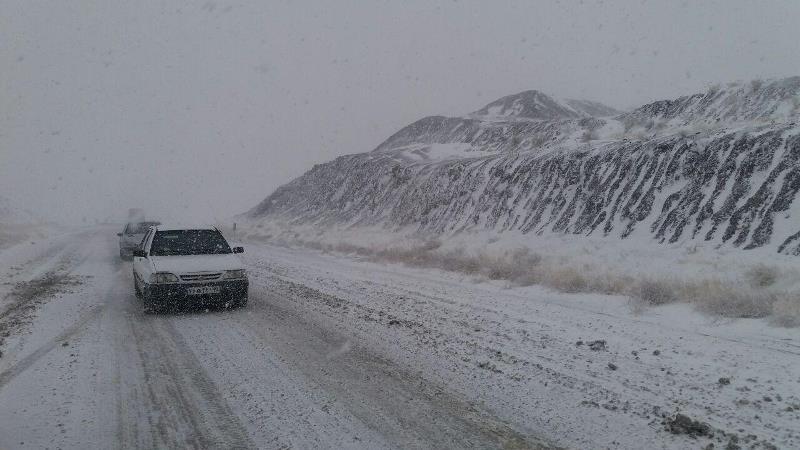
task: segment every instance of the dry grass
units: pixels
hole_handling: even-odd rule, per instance
[[[675,283],[664,280],[652,279],[644,279],[637,284],[631,294],[632,297],[646,305],[663,305],[677,301],[678,296],[676,289]]]
[[[779,276],[779,272],[776,267],[760,264],[755,266],[754,266],[745,272],[745,276],[751,286],[757,288],[763,288],[768,287],[774,284]]]
[[[724,283],[718,280],[705,280],[686,286],[684,298],[691,300],[700,309],[709,313],[732,318],[759,318],[769,316],[772,312],[773,305],[778,299],[778,294],[765,289],[758,289],[740,285]]]
[[[544,284],[562,292],[573,293],[588,292],[589,282],[586,277],[579,271],[570,267],[557,270],[549,270],[543,280]]]
[[[776,267],[756,265],[745,272],[743,282],[708,280],[684,282],[673,279],[647,278],[641,279],[599,271],[592,267],[575,267],[557,263],[525,248],[494,254],[482,252],[470,253],[462,249],[444,249],[441,242],[434,239],[411,245],[376,248],[345,243],[329,244],[295,239],[290,243],[326,252],[334,252],[361,256],[375,262],[397,263],[415,267],[437,269],[469,275],[477,280],[505,280],[517,286],[543,285],[564,293],[584,293],[623,294],[628,296],[635,311],[676,302],[692,303],[700,310],[713,315],[734,318],[770,318],[776,325],[789,327],[800,326],[800,293],[776,291],[774,287],[782,275]]]
[[[483,253],[471,255],[460,249],[445,251],[439,251],[440,243],[428,242],[418,247],[407,248],[389,247],[374,252],[369,256],[373,260],[379,262],[390,262],[428,268],[434,268],[471,275],[480,275],[493,280],[507,280],[524,284],[533,284],[539,277],[535,275],[542,258],[526,249],[514,251],[501,255],[490,255]]]

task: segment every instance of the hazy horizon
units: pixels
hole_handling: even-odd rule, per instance
[[[0,37],[8,44],[0,48],[0,111],[0,194],[50,220],[68,223],[122,218],[129,207],[144,207],[150,217],[210,221],[224,219],[253,207],[276,188],[318,164],[343,154],[369,151],[398,129],[426,115],[465,115],[502,96],[534,88],[554,96],[595,100],[623,110],[656,100],[701,92],[713,83],[800,75],[797,50],[800,1],[752,2],[739,0],[719,2],[642,2],[616,9],[611,2],[581,1],[538,4],[515,2],[500,5],[480,2],[342,2],[335,4],[204,1],[199,3],[7,2],[0,8]]]

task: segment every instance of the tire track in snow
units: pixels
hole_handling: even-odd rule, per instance
[[[4,306],[0,312],[0,321],[4,321],[26,307],[32,301],[45,299],[57,293],[60,286],[70,279],[70,273],[86,259],[87,255],[83,254],[78,258],[74,258],[78,250],[78,245],[60,246],[53,252],[48,251],[45,256],[32,260],[24,266],[31,267],[33,272],[37,272],[49,267],[40,275],[27,280],[15,283],[13,289],[3,296],[3,300],[13,299],[9,304]]]
[[[37,307],[43,302],[50,300],[63,291],[65,287],[81,285],[82,280],[71,275],[89,256],[84,252],[79,252],[81,245],[74,243],[66,244],[58,243],[48,250],[41,257],[33,259],[24,265],[36,272],[47,270],[40,275],[23,282],[18,282],[13,290],[5,294],[4,299],[15,298],[0,311],[0,329],[8,334],[12,330],[17,330],[31,321]],[[86,324],[96,317],[102,309],[102,305],[97,305],[81,315],[78,320],[55,337],[20,360],[0,374],[0,389],[39,360],[57,346],[83,330]]]
[[[255,448],[247,433],[200,362],[174,327],[169,317],[147,316],[138,311],[131,311],[140,305],[130,296],[122,301],[128,302],[127,314],[133,319],[128,327],[133,337],[132,346],[126,346],[124,342],[117,342],[122,354],[134,352],[126,357],[122,355],[122,361],[139,363],[141,373],[133,374],[136,379],[126,380],[127,373],[120,374],[119,389],[131,391],[118,394],[118,405],[133,403],[133,410],[118,409],[118,440],[122,448],[156,447],[161,448]],[[144,429],[135,426],[144,416],[148,426]],[[125,416],[132,413],[137,417]]]
[[[27,356],[10,368],[0,374],[0,389],[22,373],[55,348],[72,337],[84,330],[86,325],[94,319],[103,311],[103,305],[98,305],[93,307],[87,312],[76,322],[56,337]]]
[[[288,301],[266,292],[259,286],[251,285],[251,301],[248,314],[239,316],[240,322],[257,338],[267,342],[304,375],[331,393],[355,416],[399,447],[466,448],[492,448],[535,449],[552,448],[551,444],[523,435],[474,404],[470,404],[444,389],[378,355],[370,353],[322,324],[311,320],[311,316],[292,309]]]

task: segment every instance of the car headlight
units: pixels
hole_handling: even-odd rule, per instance
[[[239,269],[237,270],[228,270],[224,272],[223,278],[226,279],[237,279],[246,278],[246,271],[243,269]]]
[[[177,282],[178,280],[177,276],[171,273],[165,272],[158,272],[151,275],[150,280],[152,284],[157,284]]]

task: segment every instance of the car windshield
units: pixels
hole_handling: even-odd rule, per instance
[[[227,254],[232,252],[230,247],[220,232],[215,230],[172,230],[168,231],[157,231],[152,242],[150,254],[156,256],[195,255],[210,254]]]

